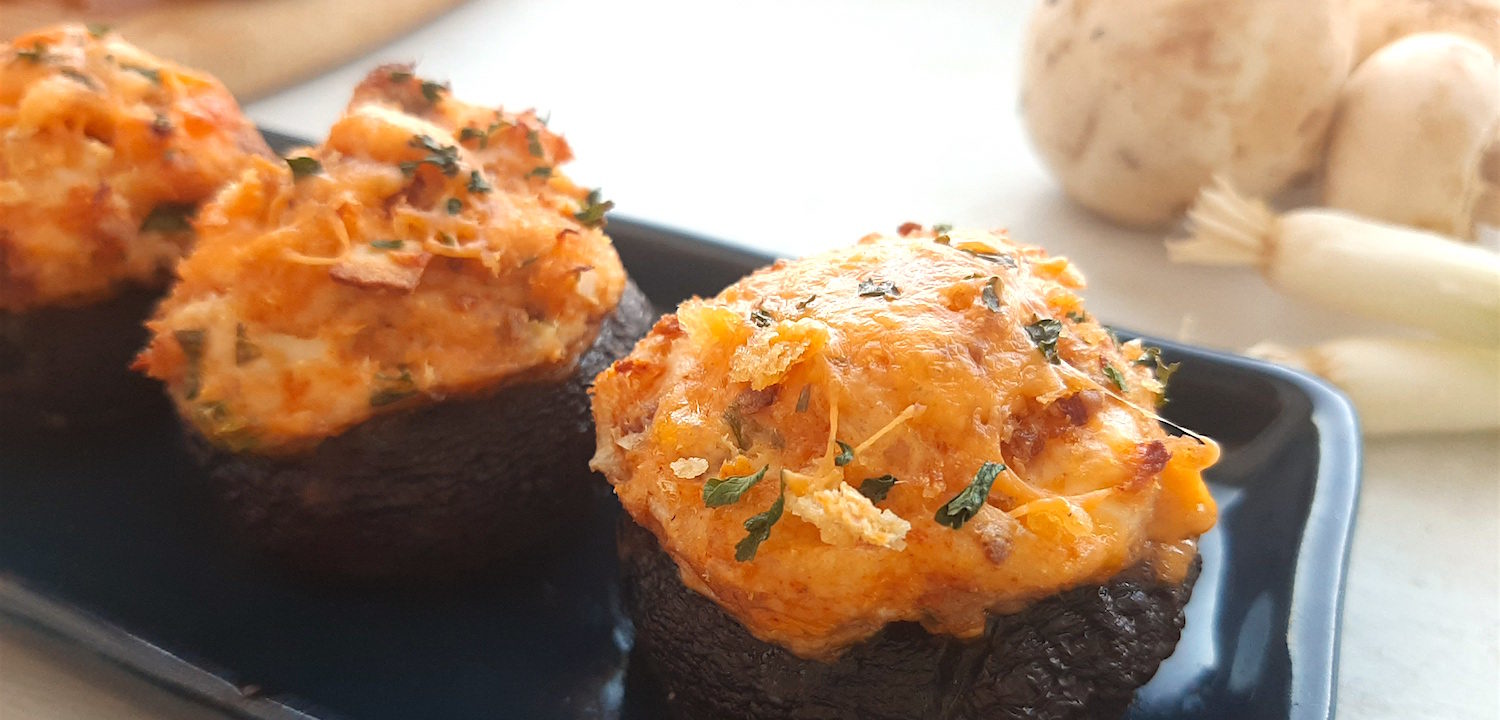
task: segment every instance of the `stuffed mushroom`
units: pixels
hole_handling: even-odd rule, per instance
[[[199,206],[257,157],[272,154],[227,90],[214,78],[151,56],[111,33],[72,25],[21,35],[0,49],[0,427],[8,431],[74,425],[123,415],[156,396],[151,384],[127,372],[130,359],[146,340],[142,324],[170,278],[171,268],[193,243],[192,218]]]
[[[603,226],[608,203],[570,181],[558,168],[571,157],[569,146],[533,113],[475,107],[453,98],[445,86],[415,77],[408,66],[387,66],[372,72],[320,147],[292,152],[285,162],[262,162],[199,213],[200,244],[179,268],[179,280],[149,325],[152,337],[137,366],[163,382],[244,533],[295,569],[352,579],[382,580],[461,575],[487,568],[545,540],[588,506],[591,436],[587,380],[629,349],[654,319],[647,302],[628,280]]]
[[[1153,409],[1164,391],[1158,354],[1135,341],[1121,344],[1083,309],[1080,276],[1070,262],[990,232],[931,232],[907,225],[900,236],[872,236],[851,247],[771,266],[705,300],[689,299],[595,381],[596,467],[610,480],[627,514],[619,534],[625,593],[639,656],[662,684],[674,713],[683,718],[1116,718],[1175,645],[1199,562],[1195,543],[1217,517],[1202,475],[1219,454],[1211,440],[1165,433]]]

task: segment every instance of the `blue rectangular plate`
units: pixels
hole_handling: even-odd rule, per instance
[[[300,586],[246,555],[223,533],[199,475],[183,451],[175,419],[163,406],[128,426],[22,444],[0,441],[0,613],[82,646],[174,692],[242,718],[506,718],[643,720],[662,716],[649,680],[627,671],[631,630],[619,615],[613,549],[615,504],[604,500],[575,548],[539,567],[465,591],[339,592]],[[1354,415],[1344,397],[1314,378],[1257,361],[1151,340],[1183,368],[1174,376],[1167,418],[1221,441],[1225,455],[1209,476],[1221,513],[1219,524],[1200,544],[1205,568],[1192,597],[1182,642],[1129,711],[1133,720],[1185,720],[1190,718],[1324,720],[1333,716],[1340,605],[1359,479],[1359,435]],[[662,308],[694,294],[709,295],[772,259],[649,225],[614,218],[608,228],[633,279]]]

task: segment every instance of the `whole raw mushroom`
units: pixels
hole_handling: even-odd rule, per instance
[[[1493,191],[1482,176],[1482,162],[1493,141],[1500,116],[1500,67],[1488,48],[1465,37],[1444,33],[1425,33],[1405,37],[1375,52],[1353,72],[1342,90],[1337,117],[1331,132],[1323,194],[1325,206],[1464,239],[1472,235],[1475,209],[1482,197]]]
[[[1353,26],[1341,0],[1050,0],[1039,5],[1029,27],[1024,60],[1021,105],[1026,126],[1036,148],[1072,198],[1112,220],[1132,226],[1158,226],[1184,213],[1201,186],[1217,173],[1255,195],[1270,195],[1318,164],[1340,86],[1350,71],[1353,53]]]
[[[1355,61],[1357,65],[1381,48],[1403,37],[1423,32],[1445,32],[1464,36],[1482,44],[1493,53],[1500,54],[1500,0],[1347,0],[1349,9],[1355,19],[1357,36]]]

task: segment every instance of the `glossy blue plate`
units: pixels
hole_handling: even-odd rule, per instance
[[[628,671],[630,629],[619,615],[613,551],[615,505],[603,501],[578,546],[519,576],[493,579],[476,590],[362,593],[315,590],[284,577],[247,556],[225,535],[181,442],[175,419],[163,409],[126,427],[0,448],[0,612],[85,647],[173,691],[242,718],[347,718],[365,720],[424,718],[643,719],[661,717],[651,682]],[[1181,361],[1165,416],[1222,442],[1224,458],[1208,475],[1221,512],[1219,525],[1201,543],[1205,566],[1188,608],[1188,624],[1176,652],[1140,693],[1128,717],[1138,720],[1217,718],[1325,720],[1333,714],[1341,594],[1359,481],[1359,436],[1353,412],[1344,397],[1314,378],[1264,363],[1153,340],[1170,361]],[[608,228],[633,279],[664,308],[692,294],[710,295],[771,258],[639,223],[614,218]]]

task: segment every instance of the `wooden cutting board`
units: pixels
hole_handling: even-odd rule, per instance
[[[0,38],[9,38],[26,31],[63,21],[106,23],[134,43],[166,59],[209,72],[223,81],[242,102],[252,100],[363,54],[396,37],[409,32],[463,0],[0,0]]]

